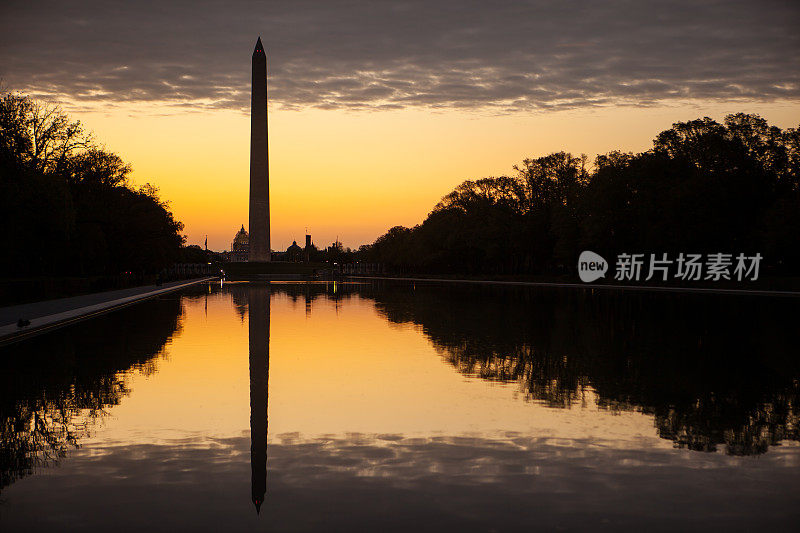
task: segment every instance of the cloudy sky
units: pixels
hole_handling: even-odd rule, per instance
[[[190,239],[198,243],[207,232],[221,249],[246,216],[249,61],[256,36],[263,38],[269,61],[271,179],[273,184],[274,247],[287,245],[309,225],[327,242],[340,231],[347,245],[370,241],[391,225],[419,223],[433,203],[464,179],[506,172],[520,159],[560,149],[590,154],[611,149],[644,150],[657,133],[676,121],[709,115],[720,120],[727,112],[757,112],[779,127],[797,126],[800,121],[800,5],[795,1],[465,1],[379,1],[163,2],[45,2],[5,0],[0,8],[0,77],[5,88],[56,101],[134,165],[136,180],[156,182],[186,224]],[[356,210],[362,215],[336,218],[333,213]],[[173,139],[169,157],[160,134]],[[203,160],[213,145],[216,163]],[[222,178],[227,188],[213,188]],[[323,209],[331,201],[340,208]],[[377,173],[376,165],[392,167]]]

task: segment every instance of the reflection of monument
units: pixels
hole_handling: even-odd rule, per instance
[[[263,262],[270,261],[269,183],[267,120],[267,74],[266,57],[260,37],[256,44],[252,59],[251,114],[250,188],[249,221],[250,239],[249,262]]]
[[[267,433],[268,423],[267,419],[269,356],[270,285],[248,285],[249,343],[250,400],[251,418],[251,478],[252,500],[259,514],[266,491],[267,459]]]

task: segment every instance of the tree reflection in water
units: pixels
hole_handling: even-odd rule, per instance
[[[658,434],[678,447],[701,451],[716,451],[721,445],[728,455],[759,455],[782,440],[800,440],[797,406],[800,395],[800,362],[796,356],[800,342],[800,332],[792,321],[800,314],[800,304],[794,299],[579,290],[536,289],[515,287],[435,285],[383,282],[369,285],[339,284],[335,292],[332,284],[275,286],[295,299],[324,298],[339,300],[355,296],[372,299],[380,313],[390,322],[417,324],[445,359],[461,373],[493,381],[518,382],[526,398],[554,408],[568,408],[586,401],[591,390],[599,407],[614,411],[633,410],[654,416]]]
[[[85,437],[96,420],[104,415],[106,408],[117,405],[130,391],[126,383],[128,373],[133,370],[149,375],[157,371],[158,358],[173,335],[180,330],[182,308],[180,295],[167,295],[21,342],[3,347],[0,353],[5,368],[0,378],[0,489],[32,473],[34,469],[55,463],[72,447],[77,447],[81,438]],[[183,297],[198,297],[203,289],[198,288],[184,293]]]
[[[491,380],[519,382],[527,397],[553,407],[568,407],[582,399],[589,386],[597,394],[599,407],[614,410],[634,410],[653,415],[660,437],[673,441],[677,447],[714,452],[720,444],[731,455],[760,454],[783,439],[799,440],[797,402],[800,395],[800,369],[796,356],[800,334],[792,322],[798,314],[798,302],[794,299],[548,290],[473,287],[454,290],[417,286],[415,291],[399,290],[376,292],[376,305],[389,321],[418,323],[442,355],[461,372]]]

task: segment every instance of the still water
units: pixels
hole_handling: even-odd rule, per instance
[[[220,283],[197,286],[0,349],[0,412],[0,530],[78,530],[304,531],[729,530],[793,531],[800,522],[800,327],[800,302],[794,299],[693,295],[653,295],[384,282],[370,284]]]

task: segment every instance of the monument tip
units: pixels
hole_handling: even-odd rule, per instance
[[[262,42],[259,35],[257,42],[255,46],[254,53],[263,53],[264,51],[263,47]]]

